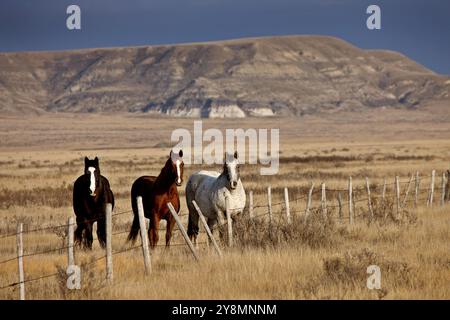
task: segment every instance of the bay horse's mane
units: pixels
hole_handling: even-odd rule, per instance
[[[171,158],[169,157],[166,162],[164,166],[161,170],[159,174],[156,178],[155,181],[155,185],[162,186],[167,188],[174,184],[177,177],[176,172],[174,172],[174,168],[173,167]]]

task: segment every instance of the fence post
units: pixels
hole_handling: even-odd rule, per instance
[[[445,176],[445,171],[442,175],[441,188],[441,201],[440,205],[443,206],[444,206],[445,198],[445,179],[446,181]]]
[[[17,248],[18,267],[19,279],[19,300],[25,300],[25,287],[24,278],[23,257],[23,223],[19,223],[17,227],[17,232],[16,236]]]
[[[314,183],[311,183],[311,186],[309,190],[307,204],[305,212],[305,221],[309,215],[312,202],[312,195],[314,187]]]
[[[446,184],[444,201],[450,202],[450,181],[449,183],[450,175],[450,170],[447,170],[446,177]]]
[[[373,210],[372,206],[371,199],[370,185],[368,177],[366,177],[366,185],[368,200],[368,207],[370,214],[371,219],[375,218],[374,217]]]
[[[226,214],[227,222],[228,240],[228,246],[231,247],[232,247],[233,243],[233,235],[232,226],[231,209],[229,203],[229,198],[227,197],[225,198],[226,206]]]
[[[253,208],[253,191],[250,191],[249,194],[249,215],[250,219],[252,219],[254,215]]]
[[[68,266],[75,265],[74,256],[74,218],[72,217],[71,216],[68,220]]]
[[[419,171],[416,171],[415,180],[415,194],[414,205],[417,209],[418,202],[419,190],[420,179],[419,181]]]
[[[410,188],[413,180],[414,179],[414,175],[411,175],[408,185],[407,189],[405,193],[405,197],[404,197],[401,207],[404,208],[406,204],[408,195],[409,195]]]
[[[286,214],[288,224],[292,223],[291,222],[290,208],[289,199],[288,189],[286,186],[284,189],[284,198],[285,202]]]
[[[353,192],[352,187],[352,178],[350,175],[348,184],[349,202],[349,223],[352,224],[353,224],[353,205],[352,196]]]
[[[435,176],[435,170],[432,170],[431,182],[430,187],[429,204],[430,207],[434,206],[433,205],[434,192]]]
[[[144,214],[144,210],[142,198],[141,196],[138,196],[137,199],[138,214],[140,229],[143,256],[144,260],[145,273],[146,275],[150,274],[151,270],[151,264],[149,248],[148,237],[145,218]]]
[[[326,197],[326,190],[325,183],[322,183],[321,186],[321,201],[322,213],[325,218],[327,214]]]
[[[195,249],[186,232],[180,219],[173,206],[169,201],[167,204],[167,206],[168,208],[175,220],[186,242],[194,257],[198,262],[199,258]]]
[[[106,279],[111,282],[113,279],[113,271],[112,250],[112,204],[107,202],[106,207],[106,271],[107,269],[106,275]]]
[[[400,192],[399,177],[397,176],[395,176],[395,180],[396,196],[396,201],[397,215],[397,219],[399,218],[400,208]]]
[[[338,202],[339,206],[339,218],[341,219],[343,218],[342,205],[342,199],[341,192],[338,192],[337,197]]]
[[[272,215],[272,208],[271,193],[271,189],[270,185],[267,189],[268,202],[268,206],[269,216],[270,223],[272,223],[273,216]]]
[[[384,180],[382,192],[382,201],[384,204],[386,191],[387,183],[386,178],[384,178]]]
[[[198,214],[206,232],[212,243],[217,253],[220,257],[222,257],[222,253],[216,241],[215,240],[203,214],[201,210],[198,206],[194,199],[193,201],[192,199],[192,204],[193,204]]]

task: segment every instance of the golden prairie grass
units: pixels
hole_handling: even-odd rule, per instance
[[[144,276],[142,256],[139,249],[114,256],[114,284],[108,285],[105,280],[104,260],[99,261],[83,272],[83,289],[79,291],[68,291],[64,286],[65,278],[51,278],[27,283],[27,298],[32,299],[232,299],[442,299],[448,299],[450,295],[448,286],[450,262],[448,251],[449,226],[448,207],[444,209],[419,210],[419,223],[403,226],[392,224],[383,227],[375,226],[369,228],[363,223],[357,223],[353,226],[343,225],[343,230],[332,238],[338,243],[315,248],[295,240],[264,248],[243,248],[225,249],[225,256],[220,260],[215,253],[205,248],[200,250],[201,261],[197,264],[185,248],[158,249],[152,256],[152,272],[150,276]],[[65,255],[54,254],[41,257],[34,257],[25,264],[28,277],[35,277],[54,272],[58,266],[65,266]],[[382,290],[368,290],[366,286],[367,267],[372,264],[380,266],[382,274]],[[14,263],[2,268],[2,282],[16,282],[16,265]],[[76,258],[82,264],[91,261],[91,257],[100,257],[103,253],[97,248],[91,253],[79,253]],[[2,299],[14,299],[18,295],[15,288],[1,291]]]
[[[224,257],[220,260],[212,249],[200,244],[200,263],[195,263],[185,246],[173,246],[169,251],[160,246],[152,254],[152,274],[145,278],[141,251],[136,249],[114,255],[114,283],[109,285],[105,281],[104,259],[93,261],[105,255],[96,241],[92,252],[76,251],[76,259],[83,269],[83,289],[75,292],[65,290],[63,275],[26,283],[26,299],[450,299],[450,262],[448,253],[450,248],[450,209],[439,205],[441,174],[447,169],[450,156],[450,134],[447,120],[431,118],[391,119],[383,117],[368,119],[361,115],[334,121],[329,116],[319,119],[287,120],[205,121],[205,127],[281,127],[281,155],[279,175],[260,177],[258,167],[244,165],[241,171],[243,183],[247,190],[254,190],[255,215],[267,212],[266,187],[272,186],[275,220],[283,221],[283,187],[289,187],[290,206],[294,221],[291,227],[284,225],[271,231],[264,216],[252,223],[246,220],[236,221],[235,248],[223,247]],[[7,140],[2,140],[0,154],[0,236],[15,232],[17,222],[23,222],[26,230],[65,223],[71,214],[71,184],[82,172],[83,156],[99,155],[102,173],[109,179],[117,200],[115,212],[130,211],[129,189],[134,179],[141,175],[158,173],[167,156],[171,129],[177,127],[192,128],[192,120],[144,119],[129,117],[104,117],[95,115],[91,118],[78,116],[57,121],[50,118],[38,119],[32,124],[21,119],[1,119]],[[67,253],[63,250],[39,255],[25,257],[25,277],[29,279],[64,271]],[[402,221],[395,221],[394,189],[393,184],[395,174],[401,177],[401,194],[403,199],[410,176],[417,171],[421,174],[419,208],[414,210],[411,192]],[[306,203],[305,195],[313,181],[316,191],[322,182],[326,182],[330,220],[322,222],[320,212],[313,213],[310,225],[302,224]],[[42,232],[24,234],[25,254],[50,250],[64,246],[66,234],[61,230],[51,229]],[[337,193],[333,189],[346,190],[348,176],[353,176],[356,200],[355,225],[348,225],[347,193],[341,190],[344,205],[342,221],[337,211]],[[379,264],[382,274],[382,290],[367,290],[366,285],[366,267],[371,264]],[[17,281],[17,261],[0,264],[0,287]],[[0,238],[0,261],[16,257],[15,237]],[[426,199],[430,181],[427,177],[433,169],[437,170],[434,208],[426,208]],[[365,177],[370,177],[375,218],[369,225],[365,188]],[[131,212],[113,218],[114,233],[128,230],[132,218]],[[113,237],[113,248],[115,252],[129,248],[124,232]],[[17,299],[17,287],[0,290],[0,299]],[[381,185],[386,177],[388,184],[386,206],[380,204]],[[110,135],[99,142],[100,129],[91,129],[95,121]],[[185,179],[201,166],[185,166]],[[173,244],[183,244],[180,232],[174,234]],[[320,193],[314,193],[313,206],[319,206]],[[182,215],[187,212],[182,186]],[[205,234],[200,234],[200,241],[205,242]],[[28,124],[27,131],[19,129]],[[211,166],[218,171],[221,166]]]

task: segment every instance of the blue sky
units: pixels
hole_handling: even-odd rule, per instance
[[[337,36],[363,48],[389,49],[401,52],[436,72],[450,75],[450,0],[388,0],[384,1],[346,0],[126,0],[0,0],[0,51],[62,50],[80,48],[164,44],[214,40],[259,36],[297,34],[316,34]],[[71,4],[78,4],[82,9],[82,31],[69,31],[66,27],[66,7]],[[381,6],[382,22],[382,30],[371,31],[366,28],[366,9],[371,3]]]

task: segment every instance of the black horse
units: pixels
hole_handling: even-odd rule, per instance
[[[106,204],[111,203],[114,208],[114,199],[113,192],[111,191],[109,182],[105,177],[100,174],[99,161],[97,157],[92,161],[85,156],[85,173],[75,181],[73,191],[73,208],[76,216],[77,228],[74,235],[76,244],[82,244],[84,248],[92,249],[92,244],[93,240],[92,231],[93,223],[97,221],[97,234],[100,245],[105,248],[106,242]]]

